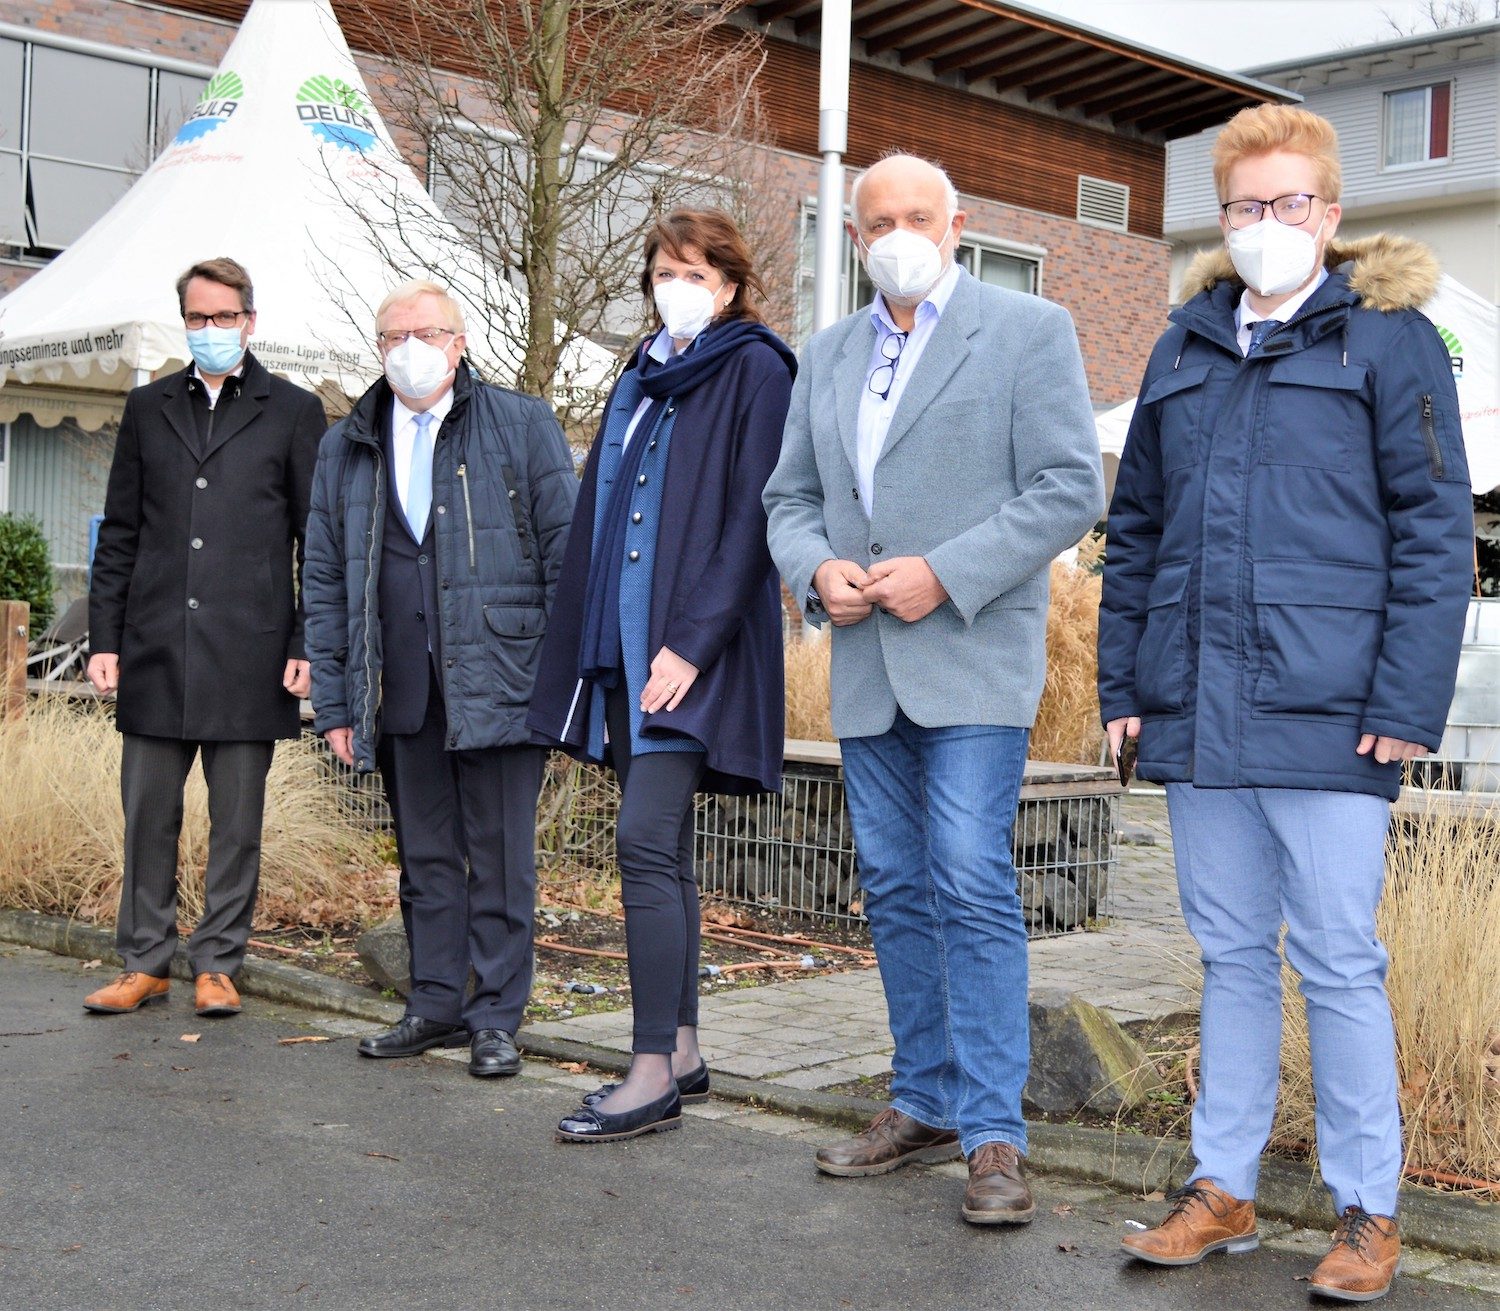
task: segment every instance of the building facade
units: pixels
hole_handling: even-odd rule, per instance
[[[1105,408],[1131,395],[1168,301],[1171,251],[1164,224],[1167,140],[1221,121],[1247,103],[1292,98],[1248,79],[1176,60],[1022,6],[990,0],[854,0],[848,164],[851,173],[895,149],[935,158],[949,169],[969,216],[959,258],[977,277],[1056,300],[1074,315],[1096,406]],[[126,190],[191,111],[248,7],[246,0],[66,0],[10,0],[0,21],[0,293],[18,284],[74,240]],[[767,51],[759,85],[772,137],[762,173],[785,213],[798,305],[779,326],[800,341],[811,322],[813,228],[816,218],[819,3],[815,0],[764,0],[741,9],[736,21],[761,30]],[[36,513],[46,525],[63,582],[77,588],[86,556],[88,518],[101,505],[111,437],[107,423],[86,430],[71,416],[33,414],[0,427],[0,509]],[[380,13],[401,14],[400,0],[333,4],[378,104],[386,65],[376,53]],[[870,291],[851,250],[843,279],[846,311],[868,301]],[[401,142],[419,164],[429,142]]]

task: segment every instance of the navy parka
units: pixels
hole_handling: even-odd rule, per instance
[[[784,750],[784,677],[779,579],[769,553],[761,494],[778,457],[795,365],[790,350],[751,340],[715,376],[673,402],[676,412],[662,495],[652,582],[648,651],[652,657],[665,645],[701,671],[676,710],[646,715],[641,732],[683,734],[704,746],[707,766],[700,790],[736,794],[779,790]],[[591,695],[578,674],[602,442],[597,439],[587,461],[527,721],[538,739],[586,759]],[[618,383],[608,407],[617,405]]]
[[[1099,641],[1099,689],[1103,721],[1138,715],[1143,720],[1138,773],[1147,780],[1211,787],[1288,787],[1398,795],[1401,768],[1355,752],[1365,732],[1438,747],[1453,690],[1472,570],[1472,504],[1451,363],[1437,331],[1417,309],[1436,289],[1437,267],[1424,248],[1401,237],[1379,236],[1328,247],[1330,275],[1295,316],[1247,360],[1235,341],[1235,311],[1243,290],[1223,250],[1199,258],[1188,279],[1204,287],[1176,312],[1149,360],[1111,502]]]

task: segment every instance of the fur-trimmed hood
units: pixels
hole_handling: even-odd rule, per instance
[[[1418,241],[1391,233],[1382,233],[1343,242],[1335,237],[1325,248],[1325,267],[1331,272],[1349,262],[1354,266],[1346,271],[1350,289],[1360,296],[1362,308],[1384,312],[1418,309],[1429,300],[1438,288],[1441,267],[1428,247]],[[1228,250],[1222,245],[1197,253],[1183,278],[1184,302],[1222,282],[1243,285],[1234,269]]]

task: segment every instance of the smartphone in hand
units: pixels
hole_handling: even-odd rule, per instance
[[[1126,735],[1122,739],[1120,748],[1115,757],[1119,781],[1122,787],[1128,786],[1134,771],[1139,745],[1139,735]]]

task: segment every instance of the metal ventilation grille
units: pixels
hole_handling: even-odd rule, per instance
[[[1124,231],[1128,229],[1130,188],[1126,185],[1111,181],[1080,175],[1078,179],[1077,204],[1077,216],[1080,221],[1089,224]]]

